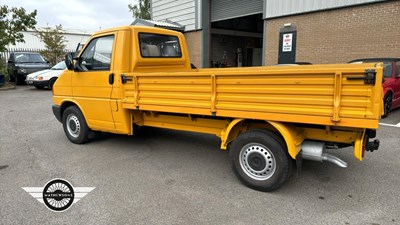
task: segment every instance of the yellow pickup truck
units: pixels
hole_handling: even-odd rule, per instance
[[[379,141],[375,139],[378,123],[383,111],[382,94],[382,64],[350,64],[235,68],[197,69],[190,63],[188,50],[184,37],[181,33],[163,29],[134,26],[126,26],[95,33],[88,41],[76,58],[67,53],[65,61],[68,69],[58,79],[53,88],[53,113],[62,124],[66,135],[71,142],[78,144],[86,143],[93,132],[97,131],[133,135],[137,127],[145,126],[214,134],[221,139],[221,149],[228,150],[233,169],[238,178],[247,186],[262,191],[271,191],[280,187],[289,177],[292,171],[292,165],[300,166],[303,159],[331,162],[341,167],[346,167],[348,163],[324,151],[328,148],[333,149],[352,146],[355,158],[362,161],[365,151],[373,151],[379,148]]]

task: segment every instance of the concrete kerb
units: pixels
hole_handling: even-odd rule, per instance
[[[12,83],[7,83],[6,81],[5,85],[1,86],[0,87],[0,91],[11,90],[11,89],[15,89],[15,85],[10,84]]]

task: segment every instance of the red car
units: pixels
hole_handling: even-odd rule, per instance
[[[400,107],[400,58],[366,58],[364,59],[360,59],[354,60],[348,63],[359,63],[380,62],[384,62],[384,69],[383,73],[384,77],[383,85],[384,93],[384,115],[381,117],[386,117],[390,114],[390,110]]]

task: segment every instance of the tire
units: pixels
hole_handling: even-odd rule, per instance
[[[10,78],[10,82],[15,82],[15,73],[10,73],[9,80]]]
[[[391,106],[392,100],[392,96],[390,93],[388,94],[384,97],[384,115],[383,113],[382,118],[384,118],[388,117],[388,116],[390,113]]]
[[[16,85],[20,85],[24,84],[24,80],[23,75],[17,74],[15,74],[15,81]]]
[[[53,78],[49,80],[48,88],[51,90],[52,90],[53,86],[57,79],[58,78]]]
[[[65,110],[62,116],[62,119],[64,131],[68,139],[73,143],[78,144],[82,144],[88,142],[89,138],[88,137],[90,130],[87,124],[81,111],[78,107],[74,106],[71,106],[66,109]]]
[[[282,139],[277,135],[270,131],[261,129],[254,129],[239,135],[233,142],[230,149],[230,158],[233,170],[235,174],[243,184],[253,189],[267,192],[272,191],[277,189],[289,178],[292,171],[292,167],[293,163],[289,155]]]

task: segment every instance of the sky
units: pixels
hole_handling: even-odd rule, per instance
[[[38,27],[53,27],[60,24],[62,25],[63,29],[78,29],[90,31],[95,31],[118,26],[129,25],[133,22],[132,14],[128,8],[128,3],[136,3],[138,0],[0,0],[0,5],[7,5],[10,7],[23,7],[27,12],[31,12],[36,9],[37,13],[36,19]]]

